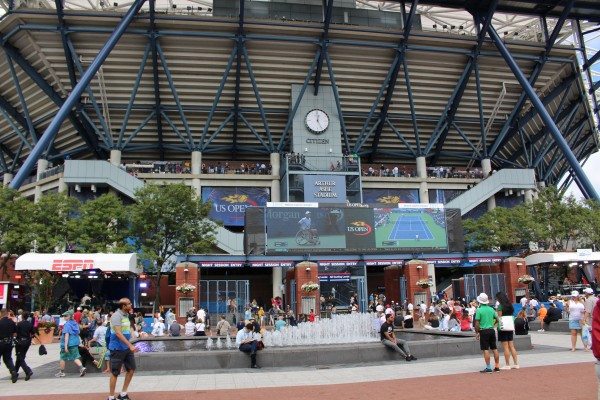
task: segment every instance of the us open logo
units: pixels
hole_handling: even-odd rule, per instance
[[[365,236],[369,235],[372,231],[372,227],[367,222],[363,221],[355,221],[350,224],[350,226],[347,226],[347,232],[351,233],[357,236]]]

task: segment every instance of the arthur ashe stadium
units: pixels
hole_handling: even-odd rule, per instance
[[[495,206],[509,206],[533,199],[541,186],[576,184],[587,199],[599,197],[580,166],[598,149],[598,78],[593,65],[599,60],[600,2],[593,0],[452,0],[448,1],[290,0],[267,1],[139,0],[0,0],[3,13],[0,24],[0,168],[6,184],[33,199],[50,192],[65,192],[85,200],[110,190],[130,198],[143,182],[185,182],[215,206],[211,217],[222,222],[214,255],[189,257],[206,268],[207,276],[218,276],[229,266],[230,276],[249,276],[248,265],[277,267],[279,261],[314,260],[359,259],[379,268],[396,260],[410,259],[416,250],[451,256],[453,250],[465,250],[452,241],[452,222],[446,221],[448,236],[427,247],[444,219],[433,205],[421,212],[405,205],[435,203],[474,217]],[[281,293],[282,269],[256,268],[265,279],[251,283],[256,291]],[[388,229],[371,242],[355,242],[339,233],[345,229],[364,236],[372,230]],[[297,222],[311,212],[318,235],[297,233]],[[375,208],[361,209],[363,204],[381,204]]]

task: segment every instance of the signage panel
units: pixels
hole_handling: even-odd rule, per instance
[[[244,226],[244,215],[247,207],[265,206],[269,200],[270,192],[268,188],[225,187],[224,187],[202,187],[202,202],[212,202],[211,210],[209,214],[210,219],[222,222],[224,226]]]

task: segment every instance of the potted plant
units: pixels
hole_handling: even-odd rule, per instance
[[[40,344],[48,344],[52,343],[55,329],[57,324],[53,321],[44,322],[42,321],[38,323],[37,332],[37,338]]]
[[[518,278],[518,282],[521,283],[525,284],[529,284],[535,281],[535,279],[530,275],[524,274],[526,275],[523,275]]]
[[[320,287],[319,284],[313,283],[315,282],[310,281],[302,285],[301,288],[304,292],[309,293],[319,290]]]
[[[434,285],[432,283],[429,279],[419,279],[418,281],[417,279],[416,285],[424,289],[428,288]]]
[[[183,294],[187,294],[192,292],[195,291],[196,287],[195,286],[190,284],[185,283],[176,287],[176,291]]]

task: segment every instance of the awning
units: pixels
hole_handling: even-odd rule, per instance
[[[591,262],[596,262],[600,261],[600,252],[584,251],[580,251],[576,252],[553,252],[532,254],[524,258],[528,266],[549,263]]]
[[[115,254],[95,253],[91,254],[59,253],[46,254],[38,253],[27,253],[17,258],[15,266],[15,270],[44,270],[54,272],[71,272],[98,269],[104,272],[130,272],[136,274],[142,273],[142,267],[138,266],[136,253],[124,254]]]

